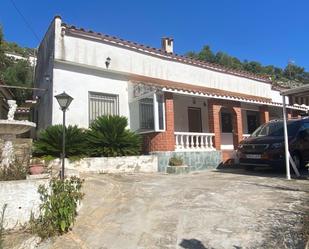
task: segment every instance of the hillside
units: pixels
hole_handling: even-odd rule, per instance
[[[246,71],[252,73],[259,75],[266,75],[271,77],[273,84],[285,86],[289,87],[293,87],[309,83],[309,72],[306,72],[304,68],[292,63],[288,63],[286,67],[282,69],[273,65],[269,65],[265,66],[259,62],[255,61],[248,61],[246,60],[242,61],[235,57],[231,56],[226,53],[220,51],[215,54],[208,45],[205,45],[200,52],[187,52],[186,56],[203,61],[218,64],[224,66],[228,68]]]

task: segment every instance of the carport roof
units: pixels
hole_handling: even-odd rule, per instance
[[[299,87],[282,91],[280,95],[285,96],[289,97],[289,104],[291,104],[297,106],[309,106],[309,85],[306,85]]]
[[[305,85],[303,86],[291,89],[285,90],[281,92],[281,95],[286,96],[303,97],[308,97],[309,95],[309,85]]]

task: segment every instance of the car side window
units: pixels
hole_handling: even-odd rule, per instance
[[[309,122],[306,122],[302,124],[301,129],[302,130],[304,130],[309,131]]]
[[[309,122],[306,122],[302,123],[300,130],[300,131],[303,137],[304,136],[306,137],[309,136]]]

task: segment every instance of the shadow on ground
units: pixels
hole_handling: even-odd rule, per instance
[[[183,248],[186,249],[215,249],[213,248],[206,248],[202,243],[202,242],[196,239],[183,239],[179,245]]]
[[[266,177],[279,178],[285,179],[286,178],[286,174],[284,166],[281,168],[262,167],[258,167],[253,170],[246,170],[242,167],[236,164],[226,161],[228,162],[222,163],[220,163],[216,169],[219,170],[216,172],[223,173],[238,174],[252,176]],[[301,177],[297,177],[294,173],[292,169],[291,170],[291,176],[293,179],[304,180],[309,180],[309,174],[308,169],[303,168],[300,172]]]

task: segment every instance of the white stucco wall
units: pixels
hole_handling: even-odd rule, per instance
[[[180,132],[188,132],[189,130],[188,113],[188,107],[193,107],[202,109],[201,110],[202,128],[202,132],[209,132],[208,119],[208,106],[207,99],[205,98],[198,98],[194,97],[195,101],[195,104],[193,104],[193,97],[182,95],[174,95],[174,113],[175,131]],[[206,106],[204,106],[204,101],[206,104]]]
[[[59,33],[56,37],[56,43],[55,60],[63,60],[74,63],[105,69],[105,61],[107,57],[111,57],[111,63],[109,69],[122,73],[139,75],[167,80],[196,85],[221,89],[236,92],[271,98],[271,85],[267,83],[262,82],[242,77],[228,74],[198,67],[163,58],[158,57],[117,46],[104,43],[100,41],[95,41],[90,39],[71,36],[67,34],[62,37]]]
[[[276,90],[273,90],[272,88],[271,92],[271,96],[272,102],[281,103],[282,103],[282,96],[280,95],[280,91]],[[286,104],[289,104],[289,101],[287,97],[286,100]]]
[[[36,217],[39,213],[39,206],[41,202],[39,193],[37,192],[39,185],[48,185],[48,179],[40,180],[26,180],[10,181],[6,181],[0,182],[0,205],[1,211],[4,204],[7,204],[4,217],[4,228],[7,229],[20,228],[29,222],[31,214],[32,212]]]
[[[158,172],[158,157],[155,155],[143,155],[141,156],[134,156],[112,157],[102,157],[84,158],[79,161],[71,162],[66,159],[66,169],[77,170],[78,172],[97,173],[110,173],[114,174],[123,173],[149,173]],[[54,168],[60,168],[61,164],[60,158],[55,160],[51,161],[49,165]]]
[[[53,73],[53,96],[61,93],[64,91],[74,98],[66,115],[66,120],[67,124],[77,125],[83,128],[88,128],[89,122],[89,92],[95,92],[119,95],[119,114],[124,116],[129,117],[128,88],[128,83],[126,79],[119,77],[118,78],[100,71],[57,62],[56,61]],[[59,109],[58,101],[53,102],[52,124],[62,124],[62,113]]]

